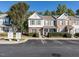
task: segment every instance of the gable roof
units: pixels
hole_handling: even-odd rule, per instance
[[[42,16],[41,15],[42,19],[47,20],[56,19],[54,17],[50,16]]]
[[[0,14],[0,18],[4,18],[5,17],[9,15],[7,14]]]
[[[58,19],[67,19],[68,18],[68,14],[66,13],[64,13],[57,18]]]
[[[41,16],[36,12],[32,14],[28,19],[41,19]]]
[[[54,15],[51,17],[54,17],[56,19],[61,15]]]
[[[44,16],[40,15],[36,12],[32,14],[28,19],[42,19],[47,20],[56,19],[54,17],[50,16]]]
[[[79,20],[79,17],[75,16],[68,16],[70,20]]]

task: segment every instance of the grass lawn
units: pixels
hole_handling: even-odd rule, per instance
[[[6,32],[2,33],[0,33],[0,39],[6,39],[7,41],[8,37],[8,33]],[[22,35],[21,37],[22,39],[21,40],[29,39],[28,38],[28,36]],[[14,36],[13,39],[16,40],[16,34],[14,32]]]

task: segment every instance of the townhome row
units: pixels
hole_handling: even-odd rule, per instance
[[[77,16],[68,16],[68,14],[66,13],[61,14],[63,15],[57,16],[44,16],[40,15],[36,12],[32,14],[28,19],[28,26],[29,30],[28,28],[29,32],[30,33],[34,32],[39,33],[39,31],[42,35],[46,35],[50,32],[63,32],[74,33],[72,34],[76,33],[79,33],[79,17]]]
[[[11,25],[11,20],[9,19],[8,14],[0,14],[0,33],[6,32],[10,32],[8,31],[12,30],[12,25],[11,27],[12,23]]]
[[[39,33],[39,31],[42,35],[46,35],[50,32],[66,32],[74,34],[75,33],[79,33],[79,16],[68,16],[68,14],[66,13],[61,14],[63,15],[57,16],[58,15],[54,16],[44,16],[40,15],[36,12],[32,14],[28,19],[28,29],[29,33],[35,32]],[[7,18],[8,14],[0,14],[0,33],[4,32],[13,31],[13,29],[11,25],[11,21],[8,17]]]

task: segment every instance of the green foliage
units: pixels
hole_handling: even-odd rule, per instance
[[[44,15],[48,15],[49,11],[47,9],[44,13]]]
[[[66,14],[67,12],[69,16],[75,16],[75,14],[73,10],[72,9],[68,9],[65,4],[61,4],[63,5],[59,4],[57,7],[56,14],[59,15],[60,15],[66,12]]]
[[[64,33],[63,37],[70,38],[71,38],[71,34],[69,33]]]
[[[28,36],[35,37],[39,37],[39,34],[37,33],[28,33]]]
[[[73,10],[72,9],[68,9],[67,12],[69,16],[75,16],[75,14]]]
[[[9,18],[13,20],[13,26],[15,26],[18,30],[23,31],[24,29],[24,25],[26,20],[27,21],[27,10],[29,9],[29,5],[28,4],[23,2],[18,2],[20,3],[17,3],[12,6],[11,7],[9,13],[8,11]],[[27,24],[27,22],[25,23]]]
[[[71,34],[67,33],[58,32],[54,32],[52,33],[48,33],[47,37],[63,37],[70,38],[71,36]]]
[[[67,8],[65,4],[61,4],[63,5],[59,4],[57,7],[56,14],[59,15],[64,14],[62,13],[67,12]]]
[[[75,33],[74,36],[75,37],[79,37],[79,33]]]

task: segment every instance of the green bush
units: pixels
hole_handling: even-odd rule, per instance
[[[39,34],[37,33],[29,33],[28,36],[35,37],[39,37]]]
[[[70,38],[71,36],[71,34],[62,32],[55,32],[51,33],[48,33],[47,37],[63,37]]]
[[[69,33],[64,33],[63,37],[70,38],[71,38],[71,34]]]
[[[75,37],[79,37],[79,33],[75,33],[74,36]]]

